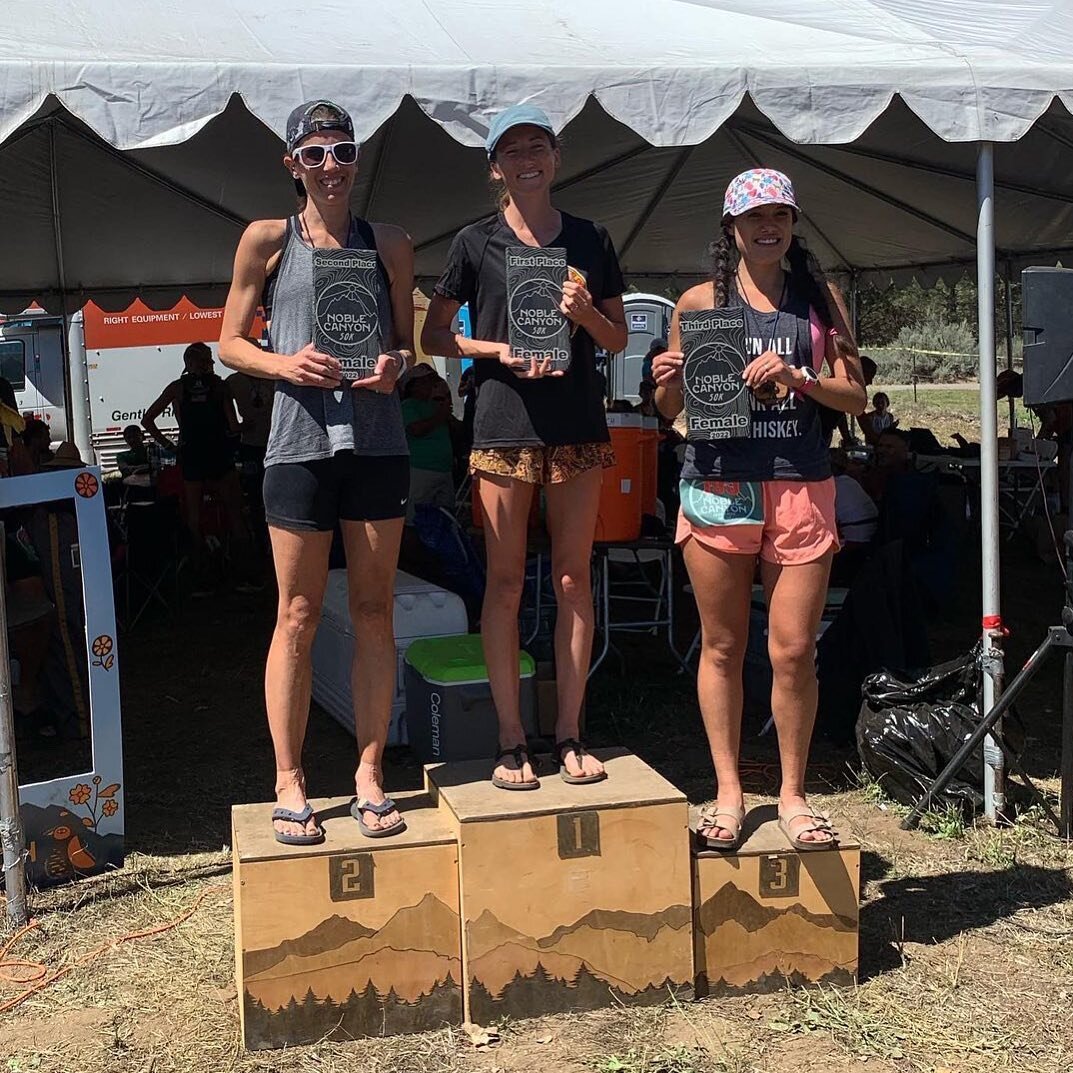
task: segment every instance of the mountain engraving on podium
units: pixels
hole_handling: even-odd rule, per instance
[[[698,991],[712,995],[749,993],[822,982],[826,984],[851,984],[856,980],[857,952],[857,921],[844,915],[813,913],[797,902],[784,908],[767,907],[729,881],[698,907],[696,922],[699,943],[707,949],[719,951],[720,967],[698,973]]]
[[[400,909],[375,931],[345,917],[332,916],[304,934],[270,949],[248,951],[244,958],[245,1021],[248,1046],[257,1047],[316,1041],[326,1036],[345,1038],[430,1030],[461,1021],[462,997],[457,914],[431,893],[417,904]]]
[[[652,944],[675,943],[683,935],[689,941],[692,909],[684,905],[674,905],[656,914],[594,909],[571,924],[559,926],[546,936],[531,936],[501,923],[489,909],[467,924],[470,1019],[483,1024],[502,1016],[528,1017],[540,1014],[593,1009],[617,1003],[641,1005],[659,1004],[670,996],[692,998],[692,982],[653,974],[652,965],[667,961],[652,956]],[[617,967],[615,976],[600,968],[609,962]]]

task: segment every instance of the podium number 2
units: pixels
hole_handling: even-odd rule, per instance
[[[599,813],[593,811],[562,814],[557,816],[558,854],[561,859],[577,858],[600,855]]]
[[[374,862],[371,853],[329,857],[330,899],[336,901],[369,898],[374,897]]]
[[[800,859],[795,855],[774,855],[760,859],[759,894],[763,897],[796,897],[799,893],[799,879]]]

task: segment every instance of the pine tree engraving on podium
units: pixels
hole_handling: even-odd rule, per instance
[[[311,1042],[324,1037],[345,1038],[424,1031],[461,1023],[463,1006],[460,920],[458,908],[457,841],[424,795],[402,794],[396,796],[409,823],[406,833],[374,843],[362,837],[348,810],[349,798],[315,805],[328,837],[320,847],[283,847],[274,842],[268,817],[272,806],[237,806],[234,811],[236,954],[244,1042],[252,1049]],[[409,807],[420,798],[427,807]]]
[[[697,995],[759,993],[812,984],[850,985],[856,981],[858,954],[859,843],[843,833],[837,849],[797,853],[788,844],[773,820],[752,827],[737,853],[703,852],[694,857]]]
[[[671,997],[692,998],[692,936],[686,802],[683,795],[635,757],[618,750],[597,752],[610,772],[607,782],[574,788],[547,775],[538,794],[513,794],[492,787],[487,777],[487,762],[448,764],[428,769],[428,778],[445,811],[453,817],[459,831],[467,1018],[484,1024],[503,1015],[520,1018],[617,1004],[657,1004]],[[526,860],[522,878],[504,866],[512,859],[505,846]]]

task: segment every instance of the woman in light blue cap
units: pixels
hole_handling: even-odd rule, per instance
[[[604,467],[614,465],[594,352],[599,347],[615,354],[627,345],[622,296],[625,286],[615,250],[604,227],[557,210],[551,200],[552,185],[560,165],[559,146],[549,117],[533,104],[519,104],[493,118],[486,143],[492,180],[503,188],[499,212],[457,234],[427,315],[421,343],[426,352],[474,360],[477,399],[471,462],[484,515],[489,575],[481,623],[486,664],[499,720],[499,749],[492,783],[506,790],[530,790],[540,786],[530,763],[519,709],[518,614],[524,580],[528,521],[533,498],[544,485],[558,611],[555,635],[558,700],[556,750],[563,780],[586,784],[606,778],[603,766],[579,741],[579,721],[590,661],[594,621],[589,569]],[[531,250],[565,249],[568,269],[556,312],[545,305],[518,311],[518,290],[507,291],[507,259],[532,260]],[[538,318],[561,330],[560,313],[570,328],[566,368],[555,368],[536,344],[524,357],[510,348],[510,326]],[[451,326],[458,308],[469,302],[474,339],[455,335]]]

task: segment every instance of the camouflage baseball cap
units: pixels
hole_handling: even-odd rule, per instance
[[[344,132],[352,141],[355,135],[351,116],[341,106],[324,99],[308,101],[294,109],[288,118],[286,130],[286,151],[291,154],[304,138],[316,132],[334,130]]]

